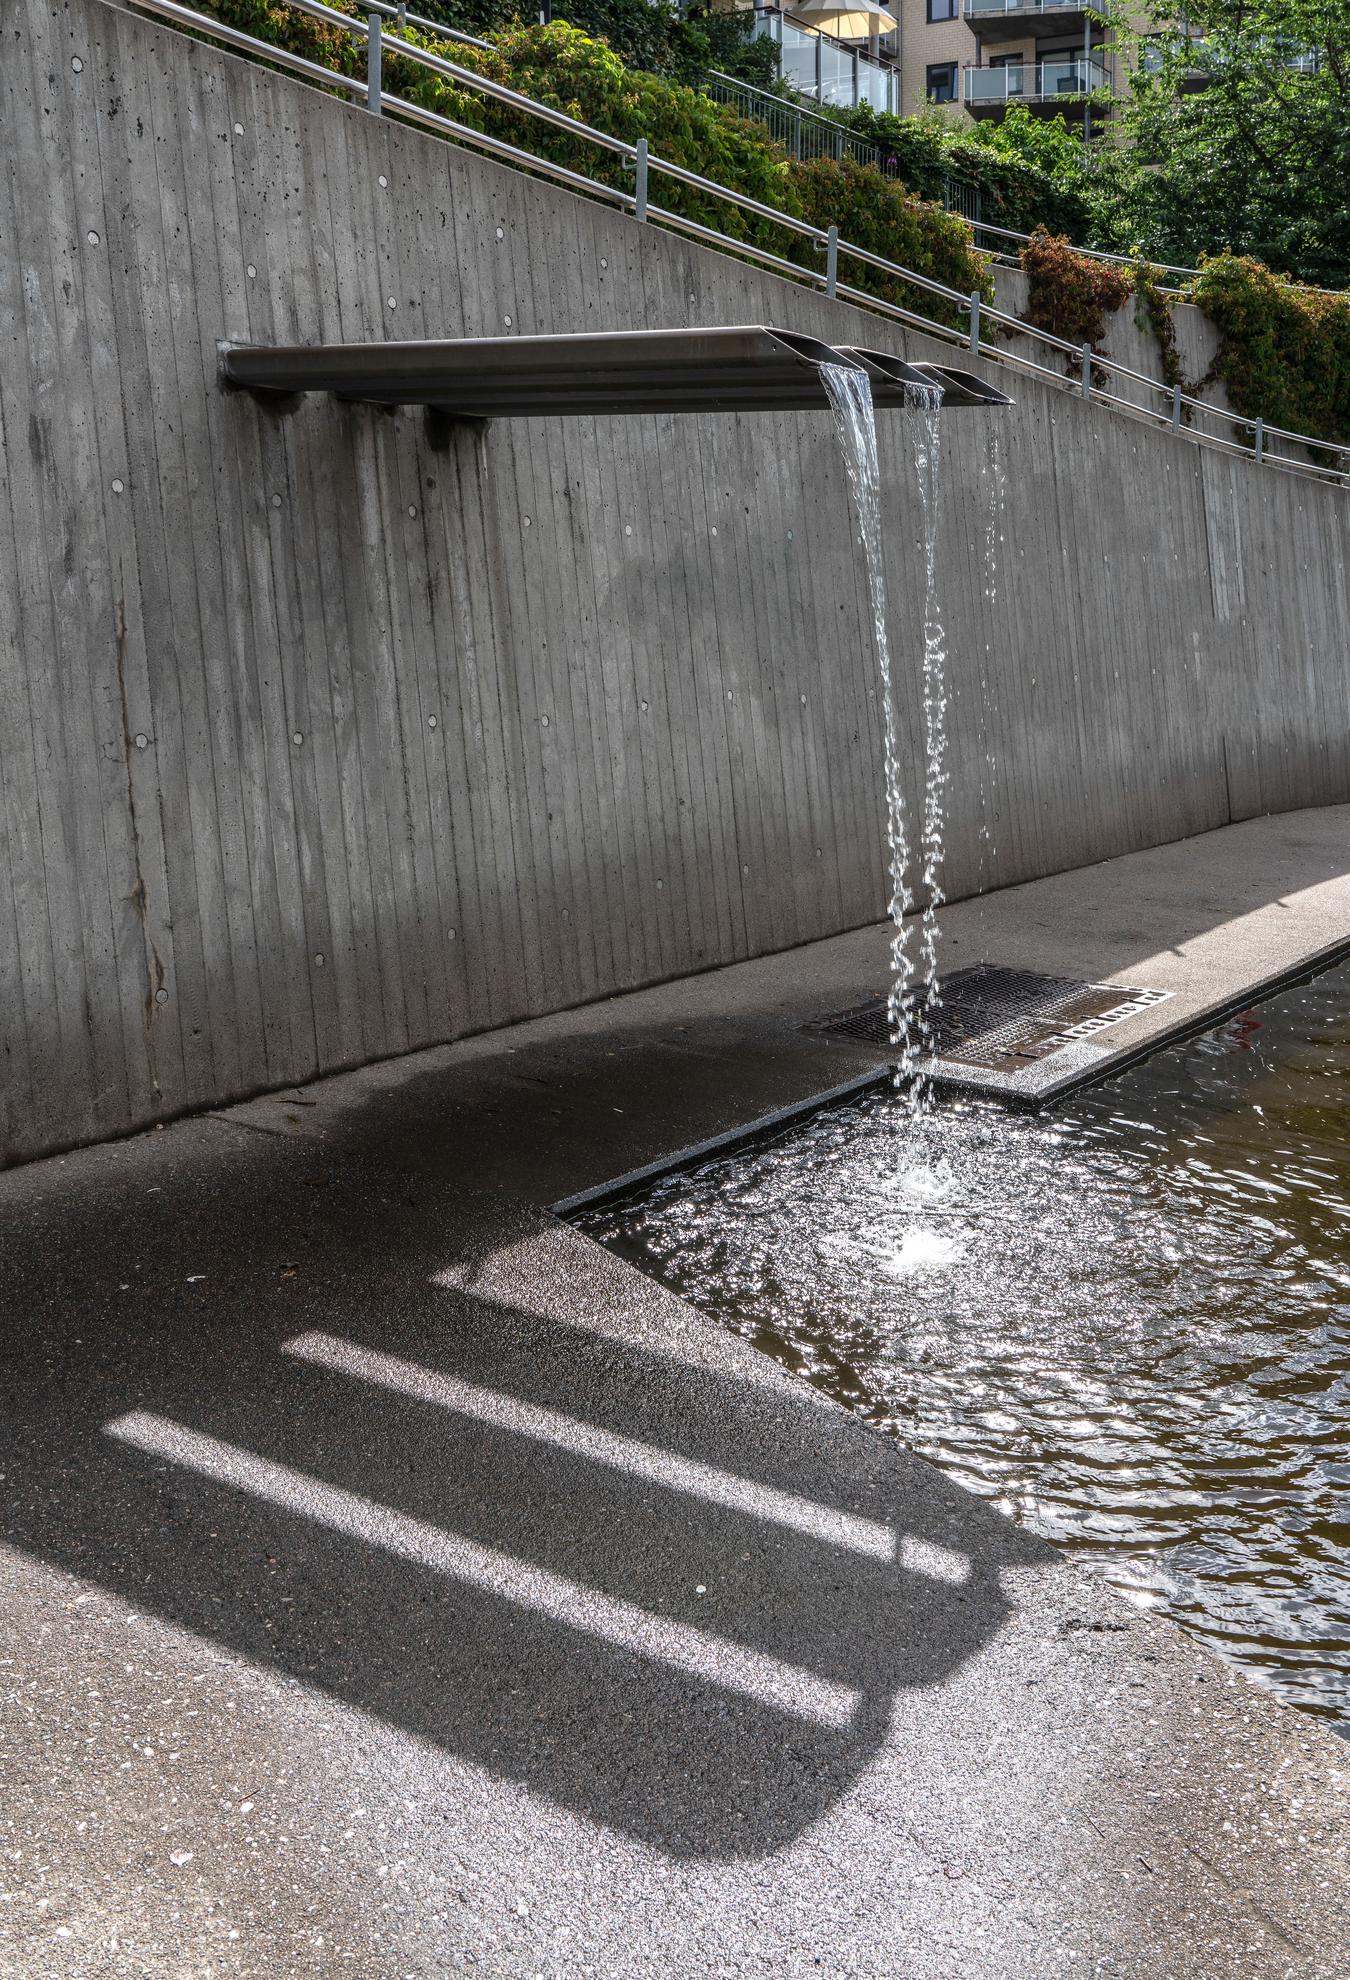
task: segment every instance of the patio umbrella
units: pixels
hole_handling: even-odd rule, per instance
[[[898,26],[896,16],[871,0],[857,5],[841,4],[841,0],[801,0],[801,4],[794,5],[791,10],[793,17],[818,30],[843,40],[854,41],[870,40],[895,31]]]

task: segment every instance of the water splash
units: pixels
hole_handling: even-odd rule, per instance
[[[1130,1601],[1159,1607],[1217,1651],[1350,1734],[1350,1550],[1340,1544],[1350,1452],[1350,962],[1342,965],[1251,1016],[1181,1045],[1045,1115],[1009,1113],[987,1102],[948,1101],[915,1124],[891,1093],[823,1113],[779,1140],[663,1179],[642,1196],[587,1215],[583,1227],[945,1470],[951,1478],[1102,1570]]]
[[[821,366],[821,376],[835,417],[866,562],[877,656],[882,682],[884,769],[890,895],[889,912],[893,924],[888,1014],[891,1043],[897,1051],[896,1083],[907,1090],[912,1085],[919,1047],[911,1025],[910,994],[914,968],[906,916],[913,900],[910,890],[908,825],[899,759],[896,702],[889,642],[881,525],[879,457],[870,377],[859,367],[829,364]]]

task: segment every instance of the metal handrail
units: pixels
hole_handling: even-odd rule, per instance
[[[448,26],[429,17],[409,11],[406,5],[395,4],[393,0],[363,0],[366,13],[375,12],[387,19],[392,18],[405,25],[410,25],[434,33],[439,37],[450,39],[485,50],[492,50],[495,44],[489,40]]]
[[[249,35],[176,0],[131,0],[131,5],[329,87],[501,159],[674,230],[951,343],[967,345],[972,353],[1032,374],[1155,425],[1167,425],[1195,443],[1250,457],[1251,450],[1242,443],[1180,424],[1181,411],[1253,432],[1258,463],[1345,486],[1350,475],[1271,451],[1269,442],[1276,438],[1343,458],[1350,470],[1350,448],[1213,407],[1083,346],[1078,346],[920,273],[840,239],[836,228],[821,229],[649,153],[645,140],[630,144],[383,30],[384,18],[407,19],[420,28],[425,17],[405,16],[386,0],[369,0],[366,21],[315,0],[287,0],[296,10],[368,37],[372,65],[384,48],[506,105],[596,144],[633,164],[638,185],[634,192],[612,186],[389,93],[377,87]],[[826,255],[826,268],[818,271],[647,201],[647,174],[658,173],[751,212],[812,243]],[[839,255],[877,269],[910,287],[942,298],[969,313],[970,335],[837,279]],[[1081,383],[1076,386],[1064,372],[981,340],[980,327],[986,321],[1082,362]],[[1091,383],[1094,370],[1130,379],[1167,398],[1165,412],[1123,400]],[[428,32],[451,33],[427,21]]]
[[[1071,244],[1076,255],[1135,269],[1142,261],[1150,268],[1166,274],[1193,280],[1203,273],[1202,269],[1159,262],[1148,256],[1134,255]],[[976,232],[997,235],[1026,245],[1034,235],[979,220],[967,220]],[[1311,294],[1332,297],[1344,297],[1348,291],[1328,289],[1309,284],[1297,284]],[[1180,288],[1162,287],[1163,294],[1184,298],[1186,292]]]
[[[1085,257],[1109,261],[1131,267],[1136,266],[1140,258],[1109,251],[1074,245],[1074,252]],[[996,235],[1026,244],[1033,238],[1031,234],[981,221],[972,221],[971,225],[976,231]],[[1157,262],[1145,257],[1149,266],[1165,273],[1190,278],[1197,276],[1201,271],[1197,269]]]
[[[701,88],[715,101],[765,125],[776,136],[775,125],[784,119],[798,126],[794,156],[803,157],[800,134],[803,128],[819,133],[821,150],[812,157],[830,152],[837,156],[847,154],[862,164],[879,165],[882,147],[858,137],[840,121],[812,108],[795,94],[784,96],[711,68],[703,73]],[[742,108],[749,99],[749,109]],[[778,141],[788,144],[780,135]]]
[[[450,80],[475,88],[482,94],[576,136],[595,142],[618,154],[632,155],[634,147],[613,135],[600,132],[568,115],[480,74],[391,34],[381,34],[383,48],[408,58]],[[299,11],[369,38],[371,31],[368,20],[362,20],[317,0],[287,0],[287,4]],[[382,6],[369,9],[382,15],[397,14],[397,8]]]

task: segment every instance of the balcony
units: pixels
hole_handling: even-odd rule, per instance
[[[773,39],[778,46],[781,79],[800,97],[837,108],[855,108],[864,103],[879,111],[900,112],[900,74],[894,65],[874,60],[850,45],[795,21],[777,7],[755,7],[755,32]]]
[[[967,25],[980,36],[982,45],[1053,35],[1066,39],[1082,39],[1087,29],[1089,0],[964,0],[963,12]]]
[[[1075,57],[1037,63],[1013,63],[990,67],[968,66],[964,71],[963,98],[966,109],[975,118],[1001,115],[1009,104],[1018,103],[1034,108],[1068,111],[1080,110],[1088,97],[1110,90],[1106,68],[1098,61]]]

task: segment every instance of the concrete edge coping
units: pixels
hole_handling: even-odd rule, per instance
[[[1163,1024],[1133,1044],[1109,1052],[1043,1085],[1017,1089],[1008,1076],[953,1078],[936,1071],[932,1083],[939,1092],[994,1100],[1017,1110],[1034,1111],[1114,1077],[1169,1046],[1205,1032],[1254,1002],[1262,1002],[1319,975],[1350,955],[1350,936],[1345,937],[1169,1025]],[[566,1221],[585,1211],[607,1207],[655,1180],[687,1170],[714,1156],[744,1150],[835,1104],[878,1090],[893,1078],[894,1066],[888,1063],[867,1070],[842,1083],[793,1102],[546,1206],[548,1214]]]

